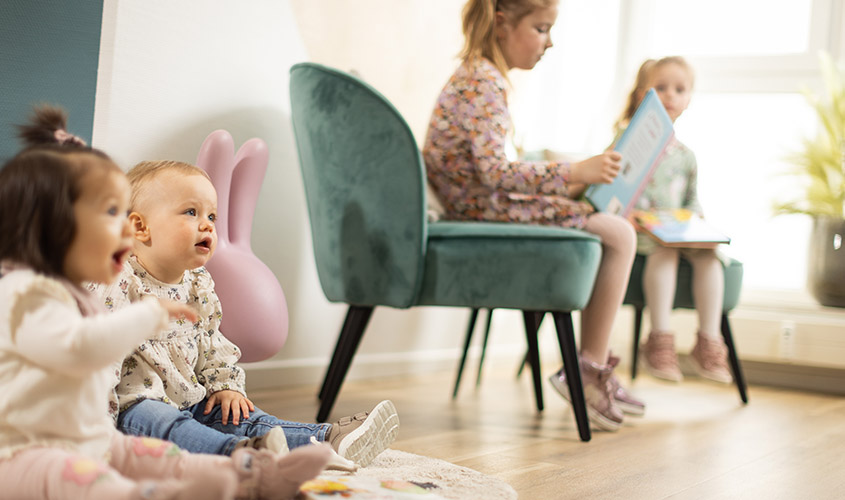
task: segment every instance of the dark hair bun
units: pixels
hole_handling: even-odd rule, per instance
[[[44,104],[34,107],[28,124],[18,126],[18,136],[24,143],[24,148],[42,145],[54,144],[65,145],[86,146],[85,142],[66,131],[67,115],[63,108]]]

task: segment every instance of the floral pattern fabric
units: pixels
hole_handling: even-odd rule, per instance
[[[244,370],[236,365],[241,356],[239,348],[223,336],[219,329],[222,314],[220,302],[214,290],[214,282],[205,267],[187,271],[179,284],[163,283],[151,276],[133,256],[128,259],[119,278],[110,286],[92,285],[91,289],[99,294],[108,310],[117,310],[146,296],[168,299],[190,305],[197,310],[198,319],[195,324],[183,319],[171,319],[167,327],[156,336],[145,341],[121,364],[119,381],[115,388],[117,404],[110,407],[113,417],[115,406],[121,411],[144,399],[160,400],[182,410],[198,403],[211,394],[223,390],[234,390],[246,395]]]
[[[477,220],[533,223],[582,228],[593,209],[587,202],[573,200],[569,195],[570,164],[564,162],[541,162],[509,161],[505,151],[512,124],[506,98],[507,83],[503,76],[489,60],[482,58],[461,64],[444,88],[433,111],[423,150],[428,179],[445,211],[444,218],[454,220]]]

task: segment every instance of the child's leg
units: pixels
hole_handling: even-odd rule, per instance
[[[643,290],[646,303],[650,315],[652,331],[661,332],[668,332],[670,328],[670,314],[673,307],[677,283],[677,276],[679,257],[679,251],[673,248],[659,247],[647,257],[643,272]]]
[[[683,378],[676,351],[674,333],[670,331],[670,318],[677,286],[677,275],[680,253],[678,249],[658,247],[647,257],[643,273],[643,288],[646,304],[651,320],[651,331],[640,352],[646,368],[650,374],[658,378],[679,383]]]
[[[699,331],[697,335],[697,341],[691,353],[692,364],[698,374],[704,378],[728,384],[732,379],[727,360],[727,348],[720,335],[720,324],[722,313],[724,289],[724,268],[714,251],[696,251],[686,256],[693,266],[693,294],[699,318]]]
[[[282,427],[286,438],[288,448],[291,449],[310,444],[310,439],[312,435],[319,441],[325,441],[328,432],[331,428],[331,424],[317,424],[286,421],[269,414],[256,407],[254,412],[250,413],[249,417],[240,421],[238,425],[232,424],[230,414],[226,425],[222,425],[222,410],[220,405],[216,405],[209,414],[204,415],[205,399],[190,409],[194,420],[215,431],[229,435],[249,438],[262,436],[275,427]],[[231,450],[226,454],[231,454]]]
[[[196,494],[185,499],[258,498],[272,500],[292,499],[302,483],[317,476],[324,468],[332,451],[325,445],[302,447],[284,456],[280,456],[266,450],[239,449],[230,457],[187,453],[171,443],[153,438],[127,436],[116,433],[111,449],[113,468],[135,479],[152,478],[170,478],[202,484],[209,491]]]
[[[369,412],[363,412],[344,418],[333,424],[314,424],[285,421],[256,408],[247,419],[242,419],[238,425],[231,424],[231,415],[226,425],[222,425],[222,410],[218,404],[208,415],[204,415],[205,400],[191,408],[196,420],[209,427],[224,433],[253,438],[266,435],[274,428],[281,428],[284,432],[288,448],[292,449],[311,444],[312,438],[319,442],[329,442],[337,454],[330,465],[333,469],[354,470],[355,464],[365,467],[394,441],[399,427],[399,419],[394,405],[389,401],[382,401]]]
[[[702,251],[691,252],[685,256],[693,266],[692,287],[693,296],[698,314],[700,332],[709,337],[719,339],[724,293],[724,267],[714,251]]]
[[[30,499],[129,499],[138,490],[136,485],[113,471],[104,462],[97,462],[83,456],[60,449],[50,448],[34,448],[19,452],[11,458],[0,461],[0,482],[4,492],[3,497],[23,500]]]
[[[121,412],[118,419],[118,429],[127,434],[135,436],[147,436],[169,441],[190,452],[227,455],[231,454],[241,437],[223,433],[197,421],[192,413],[188,411],[181,411],[163,402],[151,400],[144,400]]]
[[[589,361],[602,365],[607,364],[609,339],[614,319],[625,295],[636,248],[636,238],[634,229],[628,221],[618,216],[601,213],[589,215],[584,229],[602,238],[602,256],[592,295],[588,304],[581,314],[581,355]]]
[[[610,382],[613,376],[613,366],[609,365],[609,339],[613,322],[625,294],[635,253],[636,239],[634,229],[628,221],[620,217],[602,213],[589,215],[584,229],[599,236],[602,241],[602,255],[592,295],[587,305],[581,313],[580,371],[588,416],[592,425],[605,430],[617,430],[622,424],[624,417],[616,402]],[[564,398],[571,399],[563,370],[550,377],[551,382]]]
[[[172,480],[152,480],[137,482],[128,479],[106,464],[66,450],[50,448],[34,448],[19,452],[13,458],[0,461],[0,482],[3,486],[3,498],[13,498],[18,500],[169,500],[202,498],[221,499],[233,498],[233,485],[226,489],[217,477],[210,482],[192,482]]]

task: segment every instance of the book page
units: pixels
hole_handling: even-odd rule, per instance
[[[720,244],[729,244],[732,239],[697,215],[685,209],[668,209],[645,212],[634,212],[634,218],[641,231],[647,234],[662,245],[672,247],[703,248],[714,248]]]
[[[611,184],[593,184],[586,190],[585,197],[598,211],[621,215],[628,214],[651,176],[658,161],[674,133],[672,122],[662,105],[655,91],[651,89],[646,95],[614,149],[622,154],[622,166],[619,174]]]

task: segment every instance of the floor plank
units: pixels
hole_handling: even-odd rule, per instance
[[[545,412],[537,413],[529,377],[514,379],[512,363],[485,367],[485,379],[478,389],[466,378],[456,401],[451,399],[453,372],[421,376],[349,382],[342,388],[332,419],[370,408],[382,399],[392,399],[399,412],[402,427],[393,448],[450,461],[502,479],[514,487],[522,499],[614,498],[641,499],[681,498],[686,499],[739,498],[763,499],[843,498],[845,476],[845,398],[756,386],[749,387],[749,405],[741,405],[736,388],[689,379],[680,384],[667,384],[643,375],[632,385],[632,391],[649,404],[645,418],[628,418],[622,429],[615,433],[595,432],[590,443],[580,443],[570,407],[544,380]],[[288,420],[312,422],[318,408],[315,385],[251,393],[250,398],[264,410]]]

